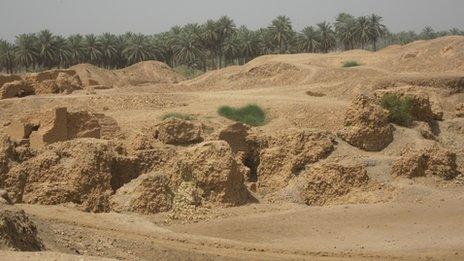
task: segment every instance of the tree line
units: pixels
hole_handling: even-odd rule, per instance
[[[290,18],[286,16],[278,16],[266,27],[251,31],[245,26],[237,26],[231,18],[224,16],[216,20],[209,20],[202,24],[193,23],[182,26],[174,26],[169,31],[151,35],[137,34],[130,32],[119,35],[105,33],[98,35],[90,34],[84,35],[76,34],[66,37],[55,35],[47,29],[36,33],[18,35],[13,43],[0,39],[0,71],[11,73],[23,71],[35,71],[54,68],[64,68],[81,63],[88,63],[110,69],[121,68],[146,60],[158,60],[166,63],[172,67],[182,67],[194,72],[220,68],[234,64],[243,64],[258,56],[268,54],[299,53],[324,53],[340,50],[363,49],[376,50],[391,44],[404,44],[421,39],[431,39],[447,35],[464,35],[464,31],[454,28],[448,31],[436,31],[428,25],[420,34],[413,31],[391,33],[383,23],[383,18],[375,14],[357,17],[346,13],[340,13],[332,24],[325,21],[312,26],[307,26],[298,32],[294,30]]]

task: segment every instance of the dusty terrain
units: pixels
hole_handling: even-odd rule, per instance
[[[5,214],[0,225],[0,260],[80,260],[116,259],[141,260],[463,260],[464,251],[464,37],[447,37],[429,41],[421,41],[402,46],[392,46],[375,53],[358,50],[340,53],[262,56],[246,64],[209,72],[194,79],[186,80],[166,66],[150,62],[114,72],[84,64],[71,68],[74,81],[53,79],[45,85],[40,80],[28,81],[26,76],[2,77],[1,81],[14,82],[13,91],[26,83],[29,92],[13,92],[22,98],[5,98],[0,100],[0,190],[0,211]],[[414,124],[408,128],[389,123],[387,112],[378,105],[379,97],[391,92],[412,97]],[[243,126],[219,116],[216,111],[221,105],[242,106],[251,103],[260,105],[267,113],[267,124],[260,127]],[[162,119],[163,114],[173,112],[191,114],[194,120]],[[362,66],[342,69],[343,62],[356,59]],[[50,93],[37,91],[50,85],[61,87]]]

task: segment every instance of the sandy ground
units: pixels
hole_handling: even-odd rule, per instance
[[[31,215],[47,248],[47,252],[35,253],[0,252],[0,260],[95,260],[100,257],[130,260],[464,260],[464,187],[462,181],[444,181],[431,178],[424,178],[413,180],[394,178],[389,175],[392,162],[398,155],[400,150],[407,145],[421,147],[426,142],[415,129],[396,127],[394,142],[381,152],[366,152],[355,148],[340,140],[332,156],[355,162],[368,163],[368,176],[392,190],[382,190],[383,195],[369,194],[352,204],[346,199],[334,206],[312,207],[293,204],[273,204],[262,202],[238,207],[211,210],[211,215],[198,222],[165,222],[166,214],[147,216],[111,213],[99,214],[85,213],[68,206],[16,205]],[[460,50],[464,50],[464,39],[450,37],[445,44],[437,41],[432,44],[420,42],[408,47],[393,46],[376,54],[362,51],[323,55],[290,55],[261,57],[247,65],[251,67],[272,62],[284,62],[296,66],[304,72],[285,77],[275,76],[271,82],[265,74],[264,85],[233,79],[240,68],[227,68],[220,72],[224,77],[217,81],[213,72],[200,78],[174,85],[159,84],[155,85],[145,84],[98,91],[93,95],[87,95],[84,90],[68,95],[46,95],[0,100],[0,123],[15,117],[49,109],[54,106],[66,106],[71,110],[86,110],[103,113],[114,118],[127,136],[160,121],[160,116],[168,112],[190,113],[216,130],[232,122],[218,116],[216,110],[221,105],[238,106],[255,103],[263,107],[268,116],[268,124],[259,128],[262,132],[271,133],[291,127],[321,129],[335,132],[341,127],[346,109],[355,94],[376,89],[372,79],[395,78],[408,74],[425,76],[437,72],[463,75],[464,66]],[[446,119],[439,123],[445,144],[457,150],[459,167],[463,172],[464,136],[452,135],[446,139],[446,126],[460,121],[451,117],[456,103],[464,101],[464,93],[450,93],[435,86],[422,86],[443,109]],[[434,68],[421,64],[429,53],[441,53],[438,65]],[[354,58],[364,64],[360,68],[340,69],[340,63]],[[401,58],[410,53],[417,55],[416,67],[411,61]],[[307,96],[307,90],[325,93],[323,97]],[[293,77],[299,81],[288,83],[288,79]]]

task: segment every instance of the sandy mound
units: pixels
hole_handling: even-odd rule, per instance
[[[75,70],[83,82],[84,86],[100,86],[97,88],[104,88],[101,86],[106,86],[106,88],[110,88],[114,86],[119,87],[128,85],[132,85],[164,83],[176,83],[185,79],[182,75],[176,72],[166,64],[156,61],[145,61],[133,65],[129,67],[117,70],[108,70],[89,64],[81,64],[70,67],[70,69]]]
[[[32,86],[36,94],[63,93],[70,93],[76,90],[82,89],[82,83],[79,77],[74,70],[50,70],[37,73],[25,74],[23,77],[26,82]]]
[[[8,83],[3,84],[3,86],[0,90],[0,99],[4,99],[18,97],[22,97],[30,95],[33,95],[35,92],[34,88],[28,83],[26,81],[22,80],[17,80],[19,81],[6,82]]]
[[[154,127],[154,137],[162,142],[166,144],[180,145],[184,145],[189,144],[200,142],[203,140],[202,133],[203,135],[203,126],[199,123],[194,122],[175,118],[169,118]]]
[[[116,122],[111,118],[102,114],[96,114],[85,111],[68,112],[66,107],[59,107],[52,110],[22,118],[13,120],[5,129],[6,133],[16,140],[28,139],[32,148],[39,149],[46,145],[56,142],[69,140],[77,138],[98,138],[109,139],[120,136],[119,134],[120,130]]]
[[[464,59],[464,36],[447,36],[428,41],[418,41],[402,46],[398,46],[395,48],[387,48],[378,52],[378,56],[386,58],[384,59],[378,59],[375,64],[378,66],[397,72],[422,72],[426,73],[437,72],[460,72],[464,71],[464,65],[462,62]]]
[[[408,74],[390,75],[376,80],[375,84],[376,88],[381,88],[398,87],[407,85],[421,88],[425,87],[429,87],[446,90],[449,94],[460,93],[464,92],[464,73],[429,73],[425,74],[417,73],[406,73]]]
[[[249,86],[285,85],[294,84],[303,81],[308,73],[303,69],[292,64],[281,62],[255,60],[243,66],[233,66],[214,71],[208,72],[194,79],[187,81],[181,83],[188,86],[201,87],[207,88],[210,87],[230,89],[238,89],[249,88]]]
[[[236,160],[229,145],[224,141],[212,141],[198,144],[183,151],[177,160],[172,170],[171,180],[174,187],[178,187],[185,182],[192,182],[200,192],[203,204],[237,205],[246,202],[248,197],[244,183],[244,176],[243,169]]]
[[[425,139],[437,141],[438,139],[438,132],[434,126],[434,124],[429,122],[415,122],[413,128],[417,130],[421,135]]]
[[[37,234],[37,229],[33,222],[28,217],[23,210],[5,209],[0,206],[0,250],[32,251],[39,251],[44,249],[43,243]]]
[[[424,86],[446,89],[451,93],[464,92],[464,67],[462,63],[464,50],[464,37],[458,36],[441,38],[430,41],[420,41],[395,48],[390,48],[377,52],[372,52],[357,50],[325,54],[310,54],[268,55],[259,57],[242,66],[233,66],[218,70],[208,72],[194,79],[182,82],[183,85],[193,87],[197,90],[231,90],[277,86],[292,86],[306,84],[314,84],[315,91],[323,93],[329,96],[345,97],[352,97],[367,90],[405,85]],[[342,68],[343,63],[352,60],[359,62],[361,66],[350,68]]]
[[[169,179],[166,175],[159,173],[149,173],[142,175],[121,187],[116,192],[111,198],[111,209],[120,212],[136,212],[144,214],[151,214],[168,211],[171,209],[174,195],[170,187],[170,183]]]
[[[458,175],[456,160],[456,154],[446,149],[435,146],[429,148],[420,150],[407,149],[403,150],[400,158],[393,164],[392,171],[392,175],[397,176],[405,176],[410,178],[431,175],[435,175],[447,179],[451,179]]]
[[[3,99],[17,97],[22,97],[35,94],[44,94],[71,93],[76,90],[82,89],[82,83],[79,77],[74,70],[50,70],[37,73],[27,73],[21,76],[17,75],[0,76],[0,98]]]
[[[74,70],[81,79],[84,86],[107,85],[105,86],[111,87],[114,85],[116,85],[119,80],[117,74],[113,71],[107,70],[96,66],[91,64],[79,64],[74,66],[70,67],[70,69]]]
[[[34,156],[34,154],[28,147],[21,143],[16,142],[11,140],[9,136],[5,134],[0,132],[0,188],[4,187],[4,181],[9,170],[16,165]]]
[[[226,127],[220,131],[218,138],[221,140],[225,140],[230,146],[232,150],[238,161],[242,163],[246,168],[247,177],[247,181],[252,182],[256,182],[258,177],[257,176],[257,171],[260,161],[259,155],[261,148],[267,143],[262,141],[254,131],[248,126],[241,123],[236,123]]]
[[[125,156],[124,151],[120,145],[109,141],[93,139],[77,139],[72,141],[55,143],[45,148],[35,157],[11,169],[5,180],[5,187],[16,201],[32,204],[46,204],[50,205],[71,202],[77,204],[87,211],[99,212],[109,210],[108,198],[114,191],[138,175],[138,163],[136,159]]]
[[[0,74],[0,88],[6,83],[16,81],[20,81],[23,79],[18,75],[10,74],[6,75]]]
[[[393,141],[393,127],[389,122],[388,112],[376,104],[375,100],[364,95],[358,95],[346,112],[344,123],[345,127],[338,133],[340,137],[352,145],[368,151],[380,151]]]
[[[460,104],[456,105],[455,117],[464,117],[464,103],[458,103]]]
[[[346,166],[335,163],[324,163],[320,164],[312,165],[309,169],[291,181],[289,185],[283,191],[279,192],[277,198],[281,200],[300,203],[304,203],[308,205],[325,205],[330,203],[340,197],[345,195],[354,189],[367,184],[369,180],[366,169],[362,165]]]
[[[117,75],[125,82],[130,85],[136,85],[148,83],[177,83],[185,79],[182,75],[174,71],[166,64],[161,62],[155,61],[145,61],[133,65],[129,67],[124,68],[117,71]]]
[[[328,156],[334,149],[335,141],[333,136],[326,132],[311,130],[288,130],[274,135],[268,139],[264,149],[261,150],[259,156],[259,165],[257,169],[258,191],[261,194],[266,194],[280,189],[284,187],[288,184],[289,180],[296,176],[305,169],[306,165],[316,162]]]

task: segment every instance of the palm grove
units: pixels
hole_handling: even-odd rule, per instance
[[[244,26],[237,27],[233,20],[225,15],[217,20],[209,20],[202,24],[191,23],[184,26],[174,26],[167,32],[151,35],[135,34],[130,32],[120,35],[105,33],[98,35],[91,34],[85,35],[76,34],[68,37],[52,34],[48,29],[32,34],[19,34],[13,43],[0,39],[0,71],[11,73],[22,71],[35,71],[53,68],[64,68],[80,63],[89,63],[110,69],[125,67],[146,60],[157,60],[165,62],[175,68],[182,68],[188,72],[203,71],[220,68],[233,64],[243,64],[258,56],[267,54],[328,52],[336,50],[347,50],[359,48],[374,50],[390,44],[404,44],[420,39],[432,39],[440,36],[462,34],[462,30],[454,29],[437,33],[430,27],[426,27],[419,35],[413,31],[396,33],[391,33],[383,23],[382,17],[374,14],[367,16],[355,17],[346,13],[341,13],[336,18],[334,23],[323,22],[313,26],[308,26],[299,32],[295,31],[289,18],[285,16],[277,16],[268,27],[255,30],[251,30]]]

